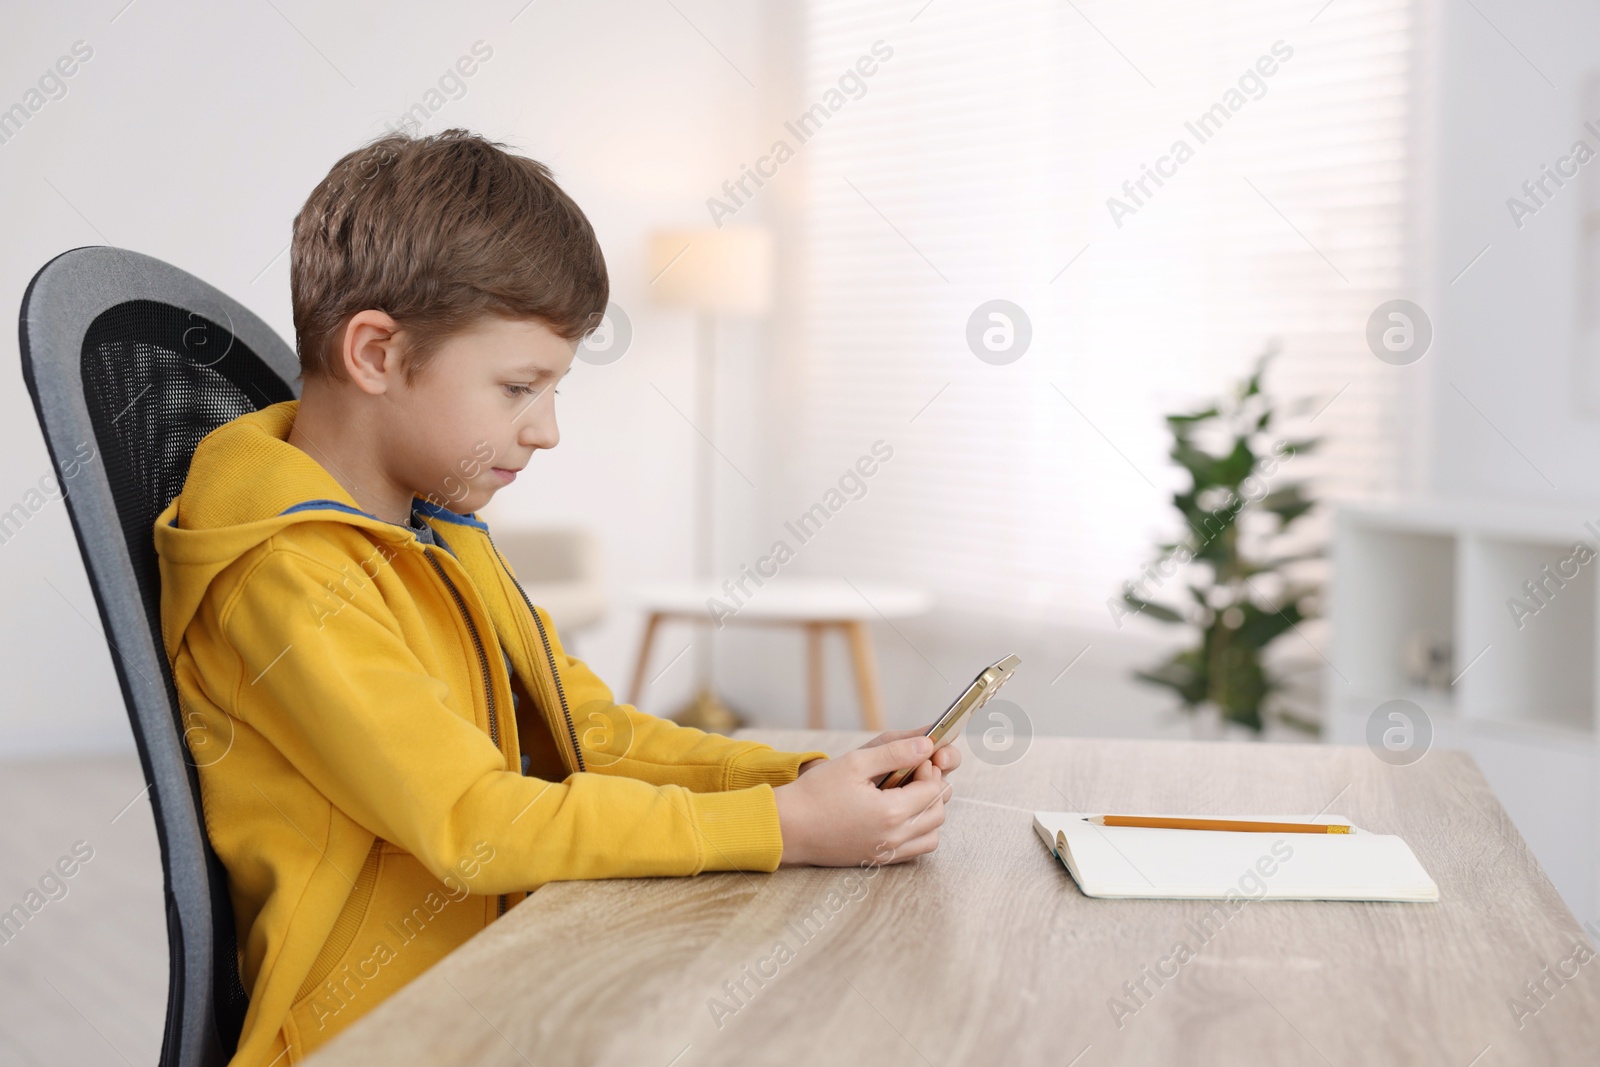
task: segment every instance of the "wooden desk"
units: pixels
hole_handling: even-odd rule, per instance
[[[1040,738],[1017,764],[992,768],[967,755],[937,853],[875,872],[808,868],[663,879],[551,883],[311,1057],[314,1066],[618,1064],[675,1067],[823,1062],[831,1064],[1294,1065],[1441,1064],[1456,1067],[1595,1062],[1600,1043],[1600,958],[1592,958],[1540,1005],[1523,988],[1570,954],[1583,934],[1467,755],[1435,750],[1410,767],[1389,767],[1358,746],[1179,743]],[[1202,940],[1194,930],[1215,902],[1094,900],[1084,897],[1030,827],[1032,810],[1325,811],[1406,838],[1441,889],[1439,904],[1250,902]],[[845,752],[869,734],[745,730],[740,735],[787,748]],[[770,957],[781,939],[793,955],[767,963],[765,985],[739,1007],[723,987]],[[1143,976],[1183,941],[1197,951],[1162,986]],[[1518,1027],[1507,1001],[1518,995],[1538,1011]],[[1117,1022],[1109,1005],[1114,997],[1138,1009]],[[714,1023],[710,999],[739,1008]],[[1142,981],[1150,993],[1133,1000],[1123,985]],[[821,906],[820,919],[796,933],[800,920]]]

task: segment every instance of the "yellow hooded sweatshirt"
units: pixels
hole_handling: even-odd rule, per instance
[[[426,545],[409,528],[372,517],[310,456],[286,441],[299,404],[292,399],[234,419],[199,442],[183,490],[153,527],[162,584],[161,623],[212,844],[228,872],[243,983],[251,998],[233,1066],[297,1062],[543,884],[555,880],[696,874],[708,870],[773,871],[783,850],[773,786],[794,780],[799,764],[824,752],[790,753],[677,725],[614,702],[609,688],[582,662],[565,653],[548,614],[529,602],[482,520],[414,500],[438,545]]]

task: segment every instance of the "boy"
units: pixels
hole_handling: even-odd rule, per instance
[[[198,444],[184,488],[154,526],[162,583],[162,629],[200,782],[208,835],[227,870],[249,1006],[233,1065],[297,1062],[546,881],[899,862],[935,849],[956,750],[930,755],[918,731],[891,732],[838,759],[703,733],[622,706],[584,663],[567,655],[547,613],[529,602],[476,511],[558,438],[552,389],[608,303],[607,269],[590,223],[541,165],[459,129],[421,139],[390,134],[341,158],[295,217],[290,272],[303,395],[227,422]],[[918,772],[904,789],[877,791],[873,778],[910,765]]]

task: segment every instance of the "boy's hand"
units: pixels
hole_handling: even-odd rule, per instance
[[[835,759],[819,760],[809,773],[775,789],[783,841],[782,865],[853,866],[864,863],[900,863],[938,848],[938,829],[944,821],[944,804],[952,793],[939,768],[927,758],[933,742],[925,738],[904,735],[892,739],[885,736]],[[879,790],[875,782],[885,774],[904,767],[917,767],[912,779],[899,789]]]
[[[961,765],[961,752],[952,744],[948,744],[934,752],[932,762],[944,775],[948,775]],[[880,746],[899,739],[925,735],[932,724],[926,726],[905,730],[883,732],[863,745],[862,749]],[[803,774],[808,770],[822,763],[824,759],[813,759],[799,765],[797,774]]]
[[[948,775],[960,766],[961,754],[952,742],[937,750],[932,757],[932,762],[943,775]],[[882,745],[902,738],[921,736],[926,734],[933,724],[929,724],[908,730],[887,731],[865,743],[861,748],[868,748]]]

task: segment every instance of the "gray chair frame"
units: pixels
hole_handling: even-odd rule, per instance
[[[159,629],[159,608],[140,587],[105,463],[90,463],[76,469],[64,498],[98,608],[150,794],[163,863],[170,963],[168,1001],[160,1063],[163,1067],[223,1067],[234,1053],[243,1016],[234,947],[233,915],[224,870],[210,845],[203,822],[198,783]],[[101,450],[116,442],[101,440],[85,385],[86,336],[102,314],[133,301],[152,301],[209,321],[248,351],[232,352],[232,358],[256,357],[297,398],[299,363],[294,350],[248,308],[184,271],[136,252],[103,245],[68,250],[45,264],[31,281],[22,300],[19,330],[23,373],[58,477],[81,442],[98,441]],[[173,443],[148,441],[152,453]],[[193,452],[181,456],[184,473]],[[196,366],[217,355],[213,347]],[[212,345],[222,333],[208,332]],[[258,409],[268,400],[251,398]]]

